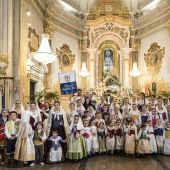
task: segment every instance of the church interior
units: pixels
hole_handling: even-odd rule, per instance
[[[153,96],[158,97],[162,97],[170,102],[170,62],[169,55],[170,57],[170,0],[0,0],[0,109],[6,108],[10,109],[17,100],[21,101],[26,111],[31,100],[39,103],[48,102],[52,106],[56,100],[59,100],[64,111],[69,112],[70,101],[74,101],[77,94],[69,94],[65,95],[61,94],[59,73],[74,71],[76,78],[77,89],[81,89],[82,95],[94,100],[93,102],[97,105],[101,99],[109,90],[117,100],[120,106],[124,98],[131,100],[134,95],[139,99],[141,92],[145,95],[148,101]],[[148,159],[128,158],[119,156],[115,157],[105,156],[101,155],[81,162],[73,163],[68,162],[57,165],[45,165],[44,168],[54,169],[68,169],[71,167],[75,169],[110,169],[110,165],[115,169],[153,169],[157,170],[166,169],[170,169],[170,164],[167,156],[149,156]],[[65,77],[65,81],[69,81],[69,77]]]

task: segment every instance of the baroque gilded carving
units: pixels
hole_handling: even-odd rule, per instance
[[[141,40],[139,39],[130,39],[130,46],[132,49],[132,51],[136,51],[140,50]]]
[[[64,72],[72,70],[73,65],[75,61],[75,55],[73,55],[71,49],[70,51],[70,47],[66,44],[63,44],[62,48],[61,46],[59,51],[59,49],[56,49],[56,52],[59,63],[59,67],[62,72]]]
[[[150,49],[147,51],[149,52],[143,55],[145,56],[144,59],[146,63],[147,69],[149,73],[149,74],[154,75],[158,74],[160,70],[162,64],[162,60],[164,56],[165,52],[165,48],[164,46],[161,50],[161,48],[157,43],[153,43],[152,45],[151,43]]]
[[[6,69],[7,69],[9,64],[8,57],[4,54],[0,54],[0,75],[5,76],[6,74]]]
[[[150,81],[146,81],[146,86],[149,90],[151,93],[151,94],[155,94],[154,93],[158,95],[162,95],[161,94],[163,91],[170,92],[170,90],[169,83],[166,83],[163,79],[162,77],[162,79],[158,79],[158,78],[154,76]]]
[[[93,44],[94,42],[97,38],[99,36],[104,33],[115,33],[119,35],[125,42],[127,42],[128,34],[129,33],[125,30],[127,29],[121,28],[113,23],[108,23],[108,22],[102,27],[101,27],[94,29],[92,33],[91,34]]]
[[[95,6],[96,7],[92,6],[92,8],[90,10],[89,14],[87,18],[89,20],[94,20],[99,17],[105,15],[115,15],[121,17],[125,19],[129,19],[130,17],[129,11],[128,10],[126,6],[125,8],[125,5],[119,0],[108,0],[102,1],[104,0],[98,0],[98,1]]]

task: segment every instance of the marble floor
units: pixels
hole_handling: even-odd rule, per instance
[[[37,164],[33,167],[26,166],[22,167],[20,164],[18,168],[17,167],[13,168],[7,167],[0,167],[0,170],[5,170],[14,169],[21,170],[19,169],[26,170],[28,169],[33,170],[41,169],[44,170],[170,170],[170,157],[162,155],[158,156],[154,156],[138,157],[133,158],[125,156],[119,155],[113,156],[109,156],[103,155],[105,156],[97,156],[90,158],[88,158],[78,162],[66,161],[64,163],[52,164],[46,164],[43,166]]]

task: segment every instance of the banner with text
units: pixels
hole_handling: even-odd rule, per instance
[[[62,95],[73,94],[77,92],[77,88],[76,79],[75,71],[71,71],[69,72],[65,72],[59,73],[60,88],[61,92]]]

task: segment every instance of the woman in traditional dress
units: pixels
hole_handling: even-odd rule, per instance
[[[17,113],[17,121],[20,122],[24,120],[22,120],[23,118],[23,114],[25,113],[25,109],[24,109],[23,105],[20,100],[17,100],[13,105],[11,109],[11,111],[16,111]]]
[[[127,97],[123,99],[123,104],[120,108],[120,112],[122,113],[124,109],[124,108],[128,108],[130,111],[131,107],[131,103],[130,105],[129,100]]]
[[[47,137],[48,135],[50,136],[52,135],[51,132],[54,128],[55,129],[58,131],[58,135],[64,140],[66,140],[66,136],[68,129],[68,124],[66,115],[64,111],[61,107],[59,102],[57,100],[54,104],[54,105],[49,114],[48,121],[48,132]],[[67,148],[67,147],[66,143],[62,143],[61,145],[62,145],[63,152],[65,155]]]
[[[38,108],[38,104],[35,103],[37,102],[31,101],[29,105],[28,111],[27,109],[23,117],[23,122],[28,122],[31,126],[34,131],[35,127],[35,126],[38,121],[42,121],[42,120],[39,107]]]
[[[75,160],[75,161],[83,158],[87,157],[86,148],[85,142],[83,136],[82,136],[84,128],[84,126],[83,126],[81,118],[77,115],[75,115],[74,119],[71,123],[69,128],[69,132],[68,135],[69,133],[68,144],[67,154],[66,156],[68,159]]]
[[[50,112],[51,108],[50,104],[47,102],[44,103],[45,108],[45,112],[48,113]]]
[[[107,104],[104,96],[102,98],[101,96],[101,101],[97,106],[96,112],[103,112],[104,111],[103,107],[105,107],[103,106]]]
[[[82,103],[82,101],[83,100],[79,99],[76,101],[75,108],[78,113],[81,118],[84,114],[85,109]]]
[[[145,93],[141,92],[140,95],[140,100],[138,102],[138,110],[141,111],[142,111],[142,106],[144,105],[148,105],[149,102],[146,98]]]
[[[28,161],[34,161],[35,159],[35,150],[33,140],[33,130],[31,126],[28,122],[23,122],[20,126],[18,134],[18,138],[16,143],[16,147],[14,157],[15,160],[22,161],[23,161],[26,165]]]
[[[114,111],[114,107],[120,108],[119,107],[119,106],[117,102],[116,98],[114,98],[109,108],[109,112],[111,115]]]
[[[91,119],[95,119],[95,113],[96,113],[93,107],[94,106],[89,106],[88,109]]]
[[[78,113],[75,109],[75,104],[74,103],[70,103],[69,107],[70,109],[70,110],[67,115],[67,120],[70,125],[71,123],[74,119],[75,114],[76,115],[80,115]]]

